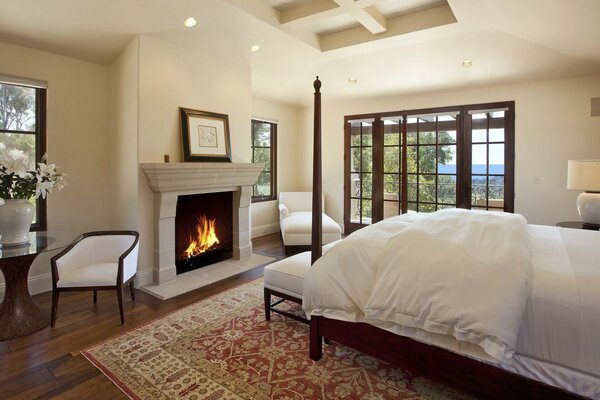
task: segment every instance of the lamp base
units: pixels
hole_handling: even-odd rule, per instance
[[[582,218],[583,223],[587,225],[600,225],[600,192],[583,192],[578,196],[577,201],[577,206],[579,213]]]
[[[600,230],[600,224],[594,224],[582,223],[583,230],[584,229],[589,230]]]

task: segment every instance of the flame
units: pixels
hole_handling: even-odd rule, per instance
[[[190,243],[188,247],[185,251],[185,253],[188,259],[205,252],[213,246],[220,243],[216,233],[215,225],[216,219],[209,219],[203,215],[198,218],[198,223],[196,226],[197,236],[196,238],[190,237]]]

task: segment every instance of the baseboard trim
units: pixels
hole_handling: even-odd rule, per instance
[[[138,270],[136,275],[135,282],[135,284],[134,282],[136,288],[140,288],[142,287],[153,283],[153,271],[151,267],[150,269],[146,269],[141,271]]]
[[[30,294],[34,295],[52,290],[52,277],[51,273],[44,274],[33,276],[28,278],[28,287]],[[0,285],[0,294],[3,298],[5,290],[5,282]]]
[[[33,276],[28,278],[28,288],[31,295],[47,292],[52,290],[52,277],[51,273],[44,274]],[[150,270],[138,271],[135,280],[135,286],[138,288],[153,283],[153,272],[151,268]],[[5,282],[0,285],[0,298],[4,297],[5,287]]]
[[[280,231],[280,226],[278,221],[274,223],[267,224],[256,226],[251,227],[252,233],[251,238],[255,238],[259,237],[278,232]]]

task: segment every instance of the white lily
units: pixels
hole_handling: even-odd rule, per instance
[[[38,170],[40,175],[45,176],[51,176],[55,174],[56,174],[56,165],[52,164],[38,163]]]
[[[57,175],[55,183],[55,188],[58,190],[62,190],[64,187],[68,185],[67,181],[63,178],[67,175],[65,174],[60,174],[62,175]]]
[[[38,198],[40,195],[45,199],[48,192],[49,194],[54,186],[54,182],[50,181],[42,182],[40,182],[40,178],[38,175],[38,182],[36,186],[35,194]]]
[[[58,191],[66,185],[63,174],[58,173],[56,164],[46,164],[46,155],[44,155],[42,162],[38,163],[36,167],[31,167],[29,163],[29,158],[23,151],[16,149],[10,149],[12,150],[0,152],[0,193],[6,198],[29,198],[42,196],[44,199],[55,187]],[[0,142],[0,149],[5,150],[7,145]]]

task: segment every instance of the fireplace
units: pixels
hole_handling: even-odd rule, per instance
[[[203,268],[184,274],[176,275],[176,260],[175,227],[176,211],[179,199],[192,195],[228,192],[232,198],[231,215],[233,227],[233,260],[249,260],[252,256],[252,247],[250,231],[250,204],[252,189],[262,168],[262,164],[240,163],[190,163],[143,163],[141,167],[148,181],[149,188],[154,194],[153,247],[154,253],[153,276],[153,290],[159,291],[162,287],[166,290],[175,284],[185,286],[190,279],[189,274],[199,274],[212,268]],[[189,220],[197,221],[195,216]],[[188,277],[181,280],[176,277]]]
[[[233,257],[233,243],[232,192],[211,193],[187,195],[178,196],[176,209],[175,224],[175,256],[176,274],[181,274],[219,262]]]

